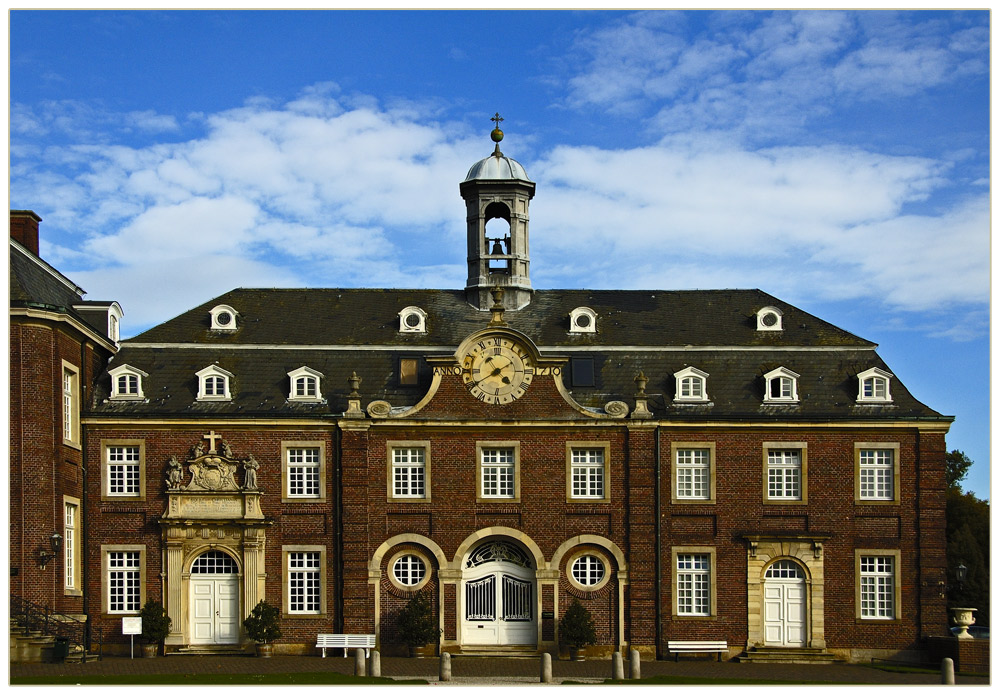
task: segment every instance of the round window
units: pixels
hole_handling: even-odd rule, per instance
[[[777,315],[771,312],[767,312],[761,317],[761,321],[763,325],[768,327],[772,327],[776,325],[778,321]]]
[[[398,583],[406,587],[414,587],[422,582],[426,574],[426,566],[423,560],[418,556],[411,554],[405,554],[396,559],[393,565],[392,570],[393,576]]]
[[[575,319],[576,325],[581,328],[586,328],[590,326],[591,322],[591,317],[586,314],[579,314]]]
[[[216,322],[220,325],[225,326],[229,324],[232,320],[232,315],[228,312],[224,311],[217,314],[216,318]]]
[[[582,555],[573,561],[570,572],[573,579],[582,586],[587,587],[594,587],[601,584],[606,574],[604,562],[596,556],[592,555]]]
[[[420,326],[421,320],[420,315],[414,312],[407,314],[404,318],[404,322],[407,327],[412,328],[416,328]]]

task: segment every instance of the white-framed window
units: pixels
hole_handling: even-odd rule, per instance
[[[478,477],[478,497],[480,501],[519,501],[518,466],[518,453],[519,445],[515,443],[478,443],[477,448],[479,456]]]
[[[222,304],[214,307],[210,310],[210,315],[211,329],[217,331],[222,331],[231,332],[237,330],[237,319],[238,313],[231,306]]]
[[[138,613],[143,601],[144,548],[135,546],[102,546],[106,613],[123,614]]]
[[[769,372],[764,375],[765,387],[764,403],[789,403],[798,402],[797,381],[800,375],[782,366]]]
[[[111,400],[140,400],[144,399],[143,386],[143,379],[149,375],[141,370],[132,366],[125,364],[109,370],[112,385]]]
[[[326,443],[322,441],[283,441],[281,445],[282,467],[282,503],[309,503],[326,499]]]
[[[680,552],[674,551],[674,564],[675,614],[680,617],[705,617],[713,615],[713,597],[712,574],[713,558],[710,553],[694,552]]]
[[[899,616],[900,587],[899,566],[900,554],[898,550],[856,550],[857,583],[856,587],[857,603],[857,616],[862,619],[877,620],[893,620]]]
[[[117,302],[112,302],[108,309],[108,336],[111,341],[117,344],[120,340],[120,325],[123,314],[121,307]]]
[[[64,583],[64,592],[68,595],[78,595],[82,593],[80,570],[80,520],[79,515],[80,503],[79,499],[64,496],[63,551]]]
[[[874,367],[857,374],[859,388],[857,399],[857,403],[891,403],[890,382],[893,375],[886,371]]]
[[[321,580],[320,576],[321,560],[319,552],[310,552],[288,552],[286,556],[288,564],[287,572],[288,580],[288,613],[293,614],[320,614],[321,602]]]
[[[571,564],[570,573],[574,580],[579,584],[586,587],[591,587],[602,582],[606,573],[605,563],[598,556],[587,554],[576,558]]]
[[[133,440],[107,440],[102,443],[105,458],[104,467],[105,482],[103,488],[103,498],[144,498],[144,446],[141,442]]]
[[[674,374],[676,385],[676,390],[674,401],[680,403],[702,403],[708,401],[707,388],[707,381],[708,373],[693,367],[687,367]]]
[[[322,403],[323,399],[320,386],[323,374],[306,366],[288,372],[290,386],[289,401]]]
[[[703,503],[715,501],[714,464],[715,443],[694,442],[692,443],[676,442],[671,444],[673,471],[672,503]]]
[[[395,579],[399,584],[408,588],[412,588],[422,583],[426,575],[426,564],[420,557],[414,554],[404,554],[395,559],[392,565],[392,572]]]
[[[318,498],[320,494],[320,449],[316,447],[290,447],[285,449],[287,460],[287,497],[297,497]]]
[[[216,365],[211,365],[195,373],[199,380],[199,389],[197,397],[197,401],[231,401],[231,381],[234,375],[230,372]]]
[[[574,446],[570,448],[570,499],[597,499],[602,500],[606,498],[606,449]]]
[[[783,312],[775,306],[765,306],[757,311],[756,315],[757,321],[757,331],[782,331],[782,322]]]
[[[802,453],[800,449],[767,448],[767,500],[801,500],[803,496]]]
[[[415,306],[409,306],[398,312],[399,320],[399,333],[425,333],[427,313],[419,307]]]
[[[570,333],[596,333],[597,312],[589,307],[584,306],[573,309],[570,313]]]
[[[74,446],[78,446],[80,441],[80,394],[79,369],[63,360],[62,381],[62,434],[64,443]]]
[[[423,499],[427,497],[427,487],[426,446],[391,446],[390,450],[391,460],[391,480],[392,488],[390,497],[394,499],[404,498],[412,498]]]
[[[857,491],[857,499],[862,502],[889,502],[898,500],[898,487],[896,479],[898,474],[898,444],[882,445],[855,444]]]

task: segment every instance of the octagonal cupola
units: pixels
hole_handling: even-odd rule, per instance
[[[495,146],[493,154],[475,163],[460,186],[460,192],[467,206],[468,275],[466,289],[466,301],[484,312],[492,307],[491,287],[504,287],[503,302],[506,309],[516,310],[530,303],[532,290],[530,282],[528,236],[529,206],[535,187],[521,164],[503,154],[498,147],[504,136],[498,125],[503,120],[497,113],[492,119],[497,125],[490,134]]]

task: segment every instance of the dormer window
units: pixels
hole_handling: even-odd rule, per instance
[[[588,307],[578,307],[570,312],[570,333],[596,333],[596,327],[597,313],[592,309]]]
[[[859,389],[857,399],[857,403],[891,403],[890,382],[893,375],[885,370],[874,367],[857,374]]]
[[[426,333],[426,312],[420,308],[415,306],[409,306],[400,311],[398,315],[400,320],[399,329],[400,333]]]
[[[219,305],[210,310],[211,326],[211,330],[231,332],[237,330],[237,312],[231,307],[227,305]]]
[[[320,382],[324,375],[317,371],[306,366],[303,366],[288,373],[290,384],[289,400],[300,402],[321,402],[323,399],[320,388]]]
[[[231,401],[231,381],[234,375],[216,365],[212,365],[195,373],[199,380],[199,389],[197,397],[197,401]]]
[[[113,302],[108,310],[108,337],[113,342],[118,343],[120,339],[120,324],[123,313],[120,306],[117,302]]]
[[[797,381],[800,375],[782,366],[764,375],[765,387],[764,403],[793,403],[798,402]]]
[[[780,309],[772,306],[766,306],[757,311],[757,331],[782,331],[782,313]]]
[[[112,382],[111,400],[144,400],[142,379],[149,376],[145,372],[129,365],[122,365],[109,371]]]
[[[708,401],[707,388],[707,381],[708,373],[693,367],[687,367],[674,374],[676,382],[676,389],[674,401],[680,403],[699,403]]]

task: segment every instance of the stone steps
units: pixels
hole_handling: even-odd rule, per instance
[[[842,662],[837,657],[824,649],[814,648],[789,648],[755,647],[749,649],[743,654],[737,657],[737,661],[743,663],[747,662],[756,663],[781,663],[812,664],[831,663]]]

